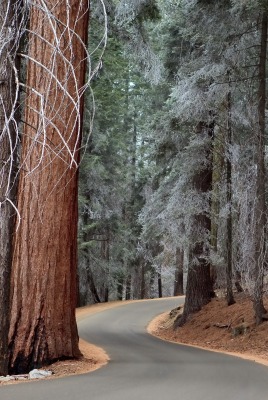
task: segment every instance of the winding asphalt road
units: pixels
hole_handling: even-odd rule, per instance
[[[127,304],[95,314],[82,320],[79,324],[80,336],[88,341],[104,348],[110,356],[111,360],[107,366],[88,374],[47,381],[42,381],[18,385],[4,386],[0,389],[0,400],[130,400],[268,400],[268,368],[253,362],[242,360],[238,358],[165,342],[153,337],[146,333],[145,326],[156,315],[177,306],[181,300],[174,299],[153,300]]]

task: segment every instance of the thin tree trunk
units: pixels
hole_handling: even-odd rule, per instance
[[[226,272],[226,284],[227,292],[226,297],[227,305],[229,306],[235,303],[232,286],[232,247],[233,243],[232,234],[232,168],[230,151],[230,147],[232,143],[231,115],[231,93],[229,90],[227,97],[227,111],[228,115],[227,120],[227,138],[228,152],[226,160],[226,167],[227,189],[227,201],[229,209],[228,208],[227,225],[227,249]]]
[[[183,250],[182,250],[178,248],[176,250],[176,268],[175,273],[174,292],[174,296],[176,296],[183,295],[184,291],[183,286],[183,270],[184,254]]]
[[[158,285],[158,297],[161,298],[163,297],[162,292],[162,278],[161,271],[162,270],[158,271],[157,277]]]
[[[86,249],[84,255],[87,264],[86,267],[86,280],[92,296],[93,298],[94,303],[100,303],[101,301],[95,283],[94,275],[90,266],[90,260],[89,249]],[[83,226],[86,227],[90,223],[89,216],[87,212],[84,212],[82,218],[83,222]],[[84,229],[83,234],[83,242],[87,242],[86,243],[90,241],[90,237],[89,233],[87,229]],[[90,199],[90,196],[88,192],[88,199]]]
[[[15,219],[15,210],[12,204],[16,205],[16,187],[15,176],[17,169],[17,134],[13,119],[15,116],[16,89],[14,71],[15,64],[16,50],[19,44],[15,42],[14,34],[18,34],[18,17],[15,13],[20,7],[20,3],[16,0],[1,0],[0,7],[0,22],[1,30],[0,47],[1,51],[0,56],[0,375],[7,375],[8,371],[8,333],[9,325],[11,268],[13,245],[12,247]]]
[[[106,285],[105,289],[104,302],[108,302],[109,300],[109,289]]]
[[[241,274],[240,272],[236,270],[235,273],[235,286],[238,293],[242,293],[244,290],[241,284]]]
[[[218,252],[218,227],[219,223],[220,201],[220,186],[222,178],[224,167],[224,137],[225,133],[223,129],[219,126],[217,133],[214,133],[213,146],[213,160],[212,183],[211,206],[211,237],[210,241],[212,250],[217,254]],[[214,287],[216,283],[217,279],[217,270],[215,266],[211,263],[211,274],[212,286]],[[226,108],[224,103],[222,105],[220,112],[224,113]]]
[[[132,299],[131,298],[131,274],[128,274],[126,281],[125,299],[128,300]]]
[[[142,262],[141,272],[140,289],[140,299],[145,299],[146,294],[146,290],[145,275],[145,269],[144,262]]]
[[[156,272],[154,267],[151,267],[150,270],[149,287],[149,296],[147,297],[152,298],[153,296],[154,290],[155,278],[155,274]]]
[[[109,270],[110,248],[109,250],[110,234],[109,229],[108,227],[106,234],[107,239],[102,241],[101,248],[101,258],[105,261],[106,269],[104,273],[104,282],[102,288],[102,297],[104,302],[108,302],[109,300]]]
[[[117,285],[117,299],[120,301],[124,300],[123,299],[123,295],[124,281],[124,277],[122,273],[122,275],[120,274],[119,278],[118,276]],[[122,264],[123,266],[123,261]]]
[[[99,303],[101,302],[100,297],[97,290],[94,279],[92,271],[89,265],[88,264],[86,268],[87,278],[87,282],[89,286],[94,303]]]
[[[266,215],[265,190],[265,181],[266,177],[265,164],[265,119],[266,97],[266,66],[267,44],[267,14],[265,11],[262,16],[261,33],[261,46],[260,51],[259,74],[258,108],[259,127],[257,133],[257,141],[256,145],[257,149],[257,170],[256,195],[255,218],[255,233],[254,237],[255,241],[254,279],[255,281],[253,297],[253,305],[257,324],[262,323],[262,315],[266,312],[263,303],[263,277],[264,265],[266,257],[266,224],[267,220]]]
[[[31,7],[29,33],[29,57],[27,75],[27,85],[28,89],[25,107],[25,125],[22,146],[23,167],[21,171],[18,195],[18,207],[21,217],[21,222],[15,238],[12,274],[12,295],[11,318],[9,336],[10,372],[26,372],[33,368],[56,359],[78,357],[80,353],[78,346],[78,336],[75,315],[76,295],[77,243],[77,194],[78,174],[66,145],[73,154],[75,161],[79,161],[80,132],[79,117],[71,99],[78,100],[76,86],[81,89],[84,83],[85,69],[85,51],[82,43],[86,43],[88,18],[88,1],[73,0],[70,7],[64,2],[46,1],[47,12],[42,9],[43,2],[36,0]],[[71,36],[71,30],[63,28],[67,25],[77,33]],[[49,10],[55,18],[49,23]],[[80,103],[80,118],[83,104]]]

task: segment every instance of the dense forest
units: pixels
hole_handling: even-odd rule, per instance
[[[2,0],[0,6],[0,375],[23,372],[56,359],[79,357],[78,338],[75,316],[75,306],[110,301],[186,295],[183,314],[175,321],[174,330],[184,324],[191,313],[198,311],[221,290],[229,306],[235,302],[235,293],[244,291],[251,300],[258,325],[268,316],[262,301],[267,289],[267,258],[266,127],[268,6],[266,1],[236,0],[100,0],[44,1]]]

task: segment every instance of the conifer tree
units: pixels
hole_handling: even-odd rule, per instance
[[[18,93],[19,89],[16,80],[18,72],[16,59],[22,30],[23,18],[21,14],[22,10],[22,3],[18,1],[8,0],[3,0],[0,5],[0,375],[6,375],[8,371],[8,344],[10,284],[12,256],[12,245],[15,221],[16,207],[16,181],[18,150],[18,123],[17,118],[18,114],[17,110]]]
[[[80,356],[75,315],[76,298],[77,232],[77,168],[81,138],[82,96],[84,91],[86,60],[85,44],[87,35],[88,13],[88,1],[73,0],[70,4],[64,1],[55,3],[51,1],[44,3],[37,0],[30,3],[29,50],[25,56],[28,60],[26,86],[27,90],[25,104],[21,159],[20,178],[18,192],[18,210],[20,214],[20,224],[15,236],[12,271],[11,308],[11,318],[9,335],[10,365],[10,372],[27,372],[32,368],[57,359]]]

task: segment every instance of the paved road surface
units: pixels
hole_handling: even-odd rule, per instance
[[[179,299],[164,299],[160,301],[153,301],[132,303],[98,313],[83,320],[79,323],[80,335],[87,340],[105,348],[111,358],[108,365],[92,373],[73,377],[8,386],[0,387],[0,400],[130,400],[268,400],[268,368],[255,363],[228,356],[165,342],[146,334],[145,327],[152,317],[179,304]]]

